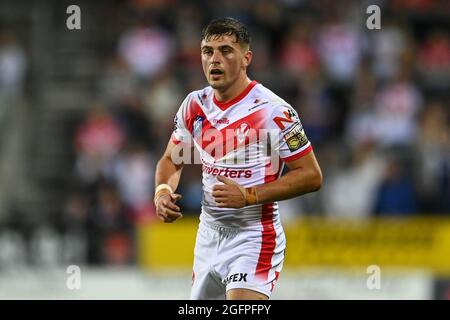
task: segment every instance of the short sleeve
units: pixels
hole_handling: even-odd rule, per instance
[[[174,125],[173,132],[171,137],[172,141],[176,144],[182,143],[185,144],[189,144],[192,142],[192,138],[191,133],[188,129],[187,124],[186,126],[187,121],[186,116],[188,114],[189,100],[189,94],[182,103],[174,118]]]
[[[274,148],[278,153],[281,159],[285,162],[292,161],[298,159],[312,151],[312,146],[306,135],[304,128],[296,111],[290,106],[275,106],[270,121],[270,128],[276,133],[275,136],[276,144]]]

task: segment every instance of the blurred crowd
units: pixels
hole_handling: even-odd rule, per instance
[[[8,111],[11,105],[14,105],[23,93],[25,84],[25,79],[27,64],[27,59],[24,50],[18,42],[14,33],[6,29],[6,27],[0,24],[0,134],[2,125]]]
[[[298,112],[324,173],[324,184],[320,192],[284,202],[281,206],[283,219],[303,215],[320,215],[359,218],[387,215],[425,215],[450,213],[450,128],[449,123],[450,61],[449,6],[446,1],[433,0],[413,1],[377,1],[381,8],[381,30],[367,30],[365,8],[370,4],[363,1],[244,0],[238,1],[215,1],[138,0],[118,2],[112,14],[120,30],[115,47],[97,80],[95,97],[73,134],[73,146],[76,156],[72,167],[76,178],[68,191],[62,214],[63,225],[67,233],[85,232],[89,250],[87,260],[91,263],[134,263],[135,226],[139,223],[155,219],[152,201],[155,165],[165,148],[173,127],[173,118],[185,96],[191,91],[207,86],[201,67],[199,46],[202,27],[214,17],[232,16],[246,23],[250,28],[254,58],[249,70],[250,76],[289,102]],[[185,214],[199,215],[202,195],[200,167],[190,166],[184,170],[178,192],[184,196],[180,203]],[[0,40],[0,70],[12,48]],[[6,73],[0,72],[0,98],[10,82]],[[432,16],[447,13],[447,26],[436,24]]]

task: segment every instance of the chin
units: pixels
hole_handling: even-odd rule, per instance
[[[212,88],[215,89],[220,89],[222,86],[219,84],[213,83],[209,83]]]
[[[214,89],[220,89],[225,87],[225,84],[222,82],[209,82],[210,86]]]

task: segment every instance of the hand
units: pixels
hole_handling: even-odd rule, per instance
[[[167,223],[171,223],[183,217],[179,207],[174,203],[182,198],[181,194],[177,194],[168,192],[164,192],[163,194],[158,196],[155,201],[156,211],[157,216],[163,221]]]
[[[222,176],[217,176],[217,179],[224,184],[217,184],[213,186],[213,190],[212,194],[215,200],[219,207],[224,208],[241,208],[245,206],[247,201],[245,196],[246,192],[244,187],[243,187],[234,181],[229,179]]]

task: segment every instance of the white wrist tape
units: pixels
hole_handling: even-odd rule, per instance
[[[170,185],[166,184],[161,184],[157,186],[155,190],[155,195],[157,195],[159,191],[163,190],[164,189],[170,190],[168,191],[171,193],[173,193],[173,190]]]

